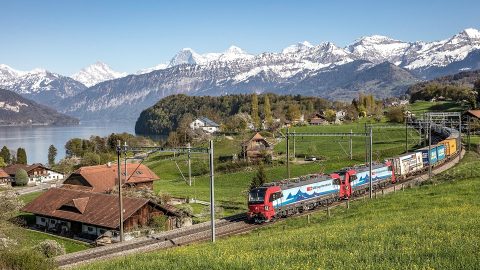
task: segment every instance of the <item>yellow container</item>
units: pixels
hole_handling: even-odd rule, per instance
[[[445,151],[447,156],[449,156],[455,154],[457,150],[457,143],[456,139],[452,138],[454,139],[447,139],[440,142],[441,145],[442,143],[445,147]]]

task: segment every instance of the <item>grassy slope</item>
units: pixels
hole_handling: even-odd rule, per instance
[[[457,103],[449,101],[429,102],[431,101],[418,101],[414,103],[409,105],[408,108],[411,112],[415,113],[415,115],[419,118],[422,113],[430,111],[433,112],[450,112],[463,111],[468,108],[467,107]]]
[[[297,138],[296,143],[296,153],[311,154],[326,157],[325,161],[300,165],[292,164],[291,171],[292,177],[311,173],[328,172],[350,165],[364,163],[364,138],[353,138],[353,145],[354,160],[350,161],[342,148],[348,152],[348,138]],[[209,175],[203,175],[195,178],[195,185],[191,187],[187,186],[181,177],[173,160],[163,160],[153,157],[145,163],[160,176],[161,180],[155,182],[155,190],[169,193],[174,196],[196,198],[203,200],[209,200]],[[249,170],[229,174],[215,173],[215,185],[216,199],[226,210],[226,215],[246,209],[245,198],[248,187],[255,172],[255,167]],[[374,134],[374,159],[378,160],[404,152],[404,132],[400,129],[375,129]],[[346,124],[344,125],[314,126],[293,128],[289,131],[306,132],[351,132],[360,132],[364,131],[364,124]],[[225,155],[240,151],[240,144],[243,138],[232,140],[225,139],[217,140],[214,145],[216,155]],[[267,178],[271,181],[282,179],[286,177],[286,166],[266,167]],[[186,156],[181,156],[176,159],[184,174],[188,173],[185,161]],[[275,152],[285,153],[285,140],[275,145]],[[206,156],[195,156],[193,162],[197,162]],[[417,142],[413,139],[409,141],[411,146]],[[414,131],[409,136],[419,137]]]
[[[206,243],[134,256],[88,265],[81,269],[156,269],[160,266],[166,269],[477,269],[480,264],[480,236],[477,231],[480,226],[480,199],[477,195],[480,191],[480,171],[471,169],[478,167],[480,163],[478,155],[469,154],[460,165],[453,168],[439,178],[439,185],[428,185],[391,194],[377,200],[352,202],[350,211],[340,207],[333,211],[333,218],[327,218],[324,213],[312,214],[311,224],[307,224],[306,218],[287,219],[267,228],[263,228],[245,235],[221,239],[215,244]]]

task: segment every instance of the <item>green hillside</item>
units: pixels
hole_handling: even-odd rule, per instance
[[[469,153],[462,163],[438,177],[431,185],[425,185],[372,200],[353,202],[349,210],[339,207],[333,211],[333,215],[330,219],[323,213],[313,214],[309,225],[305,217],[288,219],[244,235],[219,240],[216,244],[206,243],[127,257],[85,266],[80,269],[156,269],[160,266],[165,269],[477,269],[480,264],[480,235],[477,230],[480,226],[479,197],[480,171],[472,169],[480,166],[479,155]]]

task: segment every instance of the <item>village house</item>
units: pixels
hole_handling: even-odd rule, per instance
[[[309,123],[311,125],[323,125],[328,124],[328,122],[325,118],[324,116],[319,113],[316,113],[310,118]]]
[[[113,236],[113,240],[118,239],[119,223],[119,213],[118,196],[114,195],[69,189],[61,188],[51,188],[21,209],[22,211],[31,213],[35,215],[35,227],[41,230],[79,239],[94,240],[108,231]],[[124,211],[123,220],[124,230],[127,234],[142,228],[149,224],[153,217],[158,216],[167,215],[166,228],[171,229],[191,225],[191,219],[187,217],[173,207],[160,205],[143,198],[139,198],[123,197],[123,203]]]
[[[46,167],[39,163],[36,163],[31,165],[19,164],[13,164],[8,166],[3,169],[8,174],[14,179],[16,173],[19,169],[23,169],[27,172],[29,180],[27,185],[34,185],[38,183],[42,183],[52,181],[62,180],[65,176],[61,173]]]
[[[266,155],[272,155],[273,151],[273,149],[272,144],[268,142],[265,138],[258,133],[256,133],[251,139],[246,142],[245,141],[242,145],[242,154],[246,160],[251,161],[257,160],[262,158]]]
[[[346,111],[342,110],[338,110],[340,111],[336,111],[335,118],[335,123],[338,124],[342,123],[344,120],[346,115]]]
[[[11,176],[2,169],[0,167],[0,186],[10,186],[13,179]]]
[[[112,191],[118,184],[118,178],[117,165],[109,163],[108,164],[82,167],[72,173],[63,183],[63,187],[66,188],[97,192],[106,193]],[[127,181],[123,184],[126,186],[140,188],[153,189],[153,181],[159,179],[159,177],[145,165],[136,163],[128,163],[126,166]],[[122,181],[124,181],[125,173],[125,165],[122,163],[121,168]]]
[[[211,120],[206,117],[201,117],[194,120],[194,121],[190,123],[190,127],[192,130],[201,129],[206,132],[209,133],[214,133],[218,131],[220,126],[218,124]]]

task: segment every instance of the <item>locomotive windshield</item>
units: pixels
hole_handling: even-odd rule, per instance
[[[260,204],[264,203],[266,188],[254,188],[256,189],[252,189],[249,194],[249,201],[248,199],[249,204]]]

